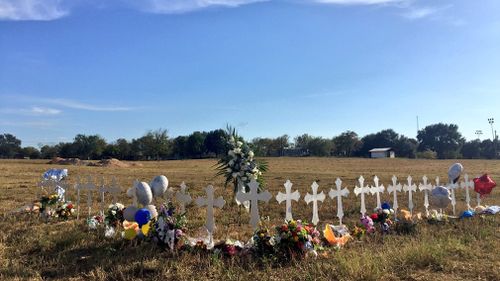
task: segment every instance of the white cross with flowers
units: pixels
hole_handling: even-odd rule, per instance
[[[396,218],[396,216],[398,207],[397,194],[398,191],[401,192],[402,188],[401,184],[398,184],[397,181],[397,177],[394,175],[393,174],[392,181],[392,185],[390,184],[387,189],[388,193],[393,193],[393,204],[394,214]]]
[[[180,203],[180,212],[181,214],[185,213],[185,206],[191,202],[192,200],[191,196],[186,191],[187,187],[185,183],[186,182],[182,182],[180,186],[180,192],[179,190],[176,194],[176,198]]]
[[[417,188],[417,186],[416,185],[412,183],[412,177],[409,175],[407,178],[407,184],[404,184],[403,189],[406,192],[408,192],[408,205],[410,212],[411,215],[413,215],[413,210],[414,206],[413,201],[413,195],[412,197],[413,192],[416,192]]]
[[[198,207],[207,206],[206,214],[207,212],[206,222],[205,226],[208,232],[209,236],[209,244],[213,246],[213,232],[215,228],[214,211],[214,207],[222,209],[226,201],[220,196],[216,199],[214,199],[214,188],[211,184],[205,188],[206,197],[198,197],[195,202]]]
[[[266,203],[273,197],[267,190],[265,191],[258,192],[259,187],[259,183],[253,178],[248,185],[251,190],[247,193],[243,193],[242,191],[238,191],[236,195],[237,200],[243,203],[249,200],[250,204],[250,214],[251,218],[250,221],[250,225],[255,229],[256,229],[260,220],[258,205],[258,201],[265,201]]]
[[[433,187],[431,183],[428,183],[428,179],[426,175],[425,174],[422,178],[422,183],[419,184],[419,190],[424,192],[424,206],[426,210],[426,215],[429,215],[429,209],[428,211],[429,204],[429,200],[428,195],[429,191],[431,191]]]
[[[333,200],[336,196],[337,200],[337,216],[339,219],[339,225],[342,225],[342,219],[344,215],[343,208],[342,200],[342,196],[345,197],[350,193],[348,189],[346,188],[342,189],[342,182],[340,178],[337,178],[335,182],[336,186],[336,190],[332,189],[330,189],[329,193],[329,197]]]
[[[379,209],[381,208],[381,204],[380,193],[383,193],[385,189],[386,188],[382,185],[379,185],[379,179],[375,174],[373,181],[374,179],[375,186],[371,186],[370,191],[371,195],[376,194],[377,204],[377,208]]]
[[[364,186],[364,177],[362,176],[360,176],[358,180],[359,184],[359,186],[356,186],[354,189],[354,193],[357,197],[360,193],[361,195],[361,200],[360,213],[364,216],[366,213],[365,197],[365,193],[369,193],[370,192],[370,188],[368,186]]]
[[[77,219],[79,219],[80,203],[80,196],[81,190],[86,190],[87,192],[87,197],[88,213],[89,217],[91,215],[92,199],[92,191],[96,190],[96,186],[93,182],[91,175],[87,175],[87,182],[85,183],[81,183],[81,181],[80,177],[77,177],[77,183],[75,187],[76,187],[77,191]]]
[[[323,202],[326,197],[322,190],[321,193],[317,193],[318,188],[319,186],[315,180],[311,186],[312,190],[312,194],[307,193],[305,197],[304,198],[305,202],[308,204],[313,201],[313,213],[312,222],[315,226],[319,222],[318,207],[318,203],[316,202],[320,201]]]
[[[111,183],[108,187],[107,185],[106,187],[104,177],[101,177],[101,185],[100,185],[98,190],[101,196],[101,215],[104,216],[105,202],[105,193],[109,193],[111,194],[113,199],[112,203],[115,204],[117,201],[117,196],[115,196],[121,192],[121,187],[117,184],[116,179],[115,177],[112,178]]]
[[[276,200],[281,204],[281,202],[286,201],[286,220],[289,221],[293,220],[292,211],[292,200],[298,201],[300,197],[300,192],[299,194],[298,190],[291,192],[291,189],[293,185],[290,181],[291,180],[287,180],[284,185],[286,193],[279,192],[276,196]]]

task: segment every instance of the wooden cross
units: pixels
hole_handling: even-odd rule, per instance
[[[456,183],[450,182],[447,187],[450,191],[451,193],[451,203],[454,217],[456,214],[456,201],[455,190],[458,186],[458,184]]]
[[[206,222],[205,226],[209,234],[209,241],[210,245],[213,245],[213,232],[215,228],[214,211],[214,206],[221,209],[225,203],[224,199],[220,196],[214,200],[214,188],[211,184],[205,188],[206,197],[198,197],[195,202],[198,207],[207,206],[207,212],[206,210],[207,215]]]
[[[330,189],[329,193],[329,197],[333,200],[336,196],[337,198],[337,216],[339,219],[339,225],[342,225],[342,219],[344,215],[343,208],[342,200],[342,196],[346,198],[350,191],[346,188],[342,189],[342,181],[338,177],[335,182],[336,186],[336,190],[332,189]]]
[[[176,198],[180,203],[180,213],[183,214],[185,213],[185,206],[190,203],[191,203],[192,199],[188,192],[187,194],[186,191],[187,187],[185,183],[186,182],[182,182],[180,186],[180,192],[179,190],[176,194]]]
[[[87,192],[87,198],[88,212],[89,218],[91,214],[92,200],[92,193],[96,188],[95,184],[93,183],[92,178],[89,174],[87,178],[87,183],[81,183],[81,181],[80,177],[77,177],[77,183],[76,187],[77,191],[77,219],[79,219],[80,203],[80,196],[81,190],[86,190]]]
[[[469,188],[473,188],[474,187],[474,183],[473,180],[470,180],[469,182],[469,178],[468,174],[465,174],[464,176],[464,180],[465,181],[461,182],[460,187],[465,189],[466,194],[466,198],[465,199],[468,210],[470,210],[472,209],[470,203],[470,197]]]
[[[426,210],[426,214],[428,217],[429,213],[429,209],[428,211],[429,204],[429,200],[428,195],[429,191],[431,191],[433,187],[431,183],[428,183],[428,179],[426,175],[425,174],[422,178],[422,183],[419,184],[419,190],[424,192],[424,206]]]
[[[370,188],[368,186],[364,186],[364,180],[363,176],[360,176],[358,180],[359,184],[359,188],[357,185],[354,189],[354,193],[357,197],[360,193],[361,195],[361,200],[360,213],[364,216],[366,213],[365,197],[365,193],[369,193],[370,192]]]
[[[402,188],[401,184],[398,184],[397,181],[397,177],[394,175],[393,174],[392,181],[392,185],[389,185],[387,189],[388,193],[393,193],[393,206],[395,218],[396,218],[397,211],[398,207],[397,194],[398,191],[401,192]]]
[[[318,195],[317,190],[319,186],[315,180],[311,186],[312,190],[312,194],[307,193],[305,197],[304,198],[305,202],[308,204],[313,201],[313,213],[312,222],[315,226],[319,222],[318,207],[318,203],[316,202],[320,201],[323,202],[326,197],[322,190]]]
[[[376,194],[377,204],[377,208],[379,209],[381,208],[381,204],[380,193],[383,193],[385,189],[386,188],[382,185],[379,185],[379,178],[376,176],[374,176],[374,180],[375,186],[371,186],[370,191],[371,195]]]
[[[117,196],[121,191],[121,187],[117,184],[116,179],[115,177],[112,178],[111,183],[108,187],[107,185],[106,187],[104,177],[101,177],[101,185],[100,185],[98,190],[101,196],[101,215],[104,216],[105,202],[105,193],[109,193],[111,194],[113,199],[112,203],[115,204],[117,201]]]
[[[252,179],[249,184],[250,190],[248,193],[245,193],[240,190],[236,195],[237,200],[243,203],[249,200],[250,204],[250,214],[251,216],[250,223],[253,228],[256,229],[260,220],[258,205],[258,201],[265,201],[266,203],[273,197],[267,190],[265,191],[258,192],[259,187],[259,183],[254,179]]]
[[[293,185],[290,181],[291,180],[287,180],[284,185],[286,193],[279,192],[276,196],[276,200],[281,204],[281,202],[286,201],[286,220],[289,221],[293,220],[292,211],[292,206],[291,201],[293,200],[298,201],[300,198],[300,194],[297,190],[291,193],[291,189]]]
[[[414,206],[413,202],[413,198],[412,194],[417,191],[417,187],[416,185],[412,183],[412,177],[409,175],[407,178],[407,184],[404,184],[403,189],[406,192],[408,192],[408,206],[410,211],[410,215],[413,215],[413,210]]]

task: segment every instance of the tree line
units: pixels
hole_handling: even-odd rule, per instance
[[[480,158],[491,159],[495,158],[497,139],[493,141],[488,139],[481,141],[479,139],[466,141],[459,132],[457,125],[440,123],[427,126],[418,132],[417,139],[407,137],[389,129],[360,137],[354,131],[346,131],[332,138],[328,138],[303,134],[292,139],[287,135],[280,136],[275,138],[255,138],[248,142],[256,156],[265,157],[295,156],[344,157],[369,157],[369,150],[379,147],[392,147],[397,157],[438,159],[459,158],[466,158],[473,159]],[[115,158],[123,160],[155,160],[205,158],[216,158],[227,151],[227,142],[228,134],[226,130],[220,129],[204,132],[196,131],[189,135],[171,138],[166,130],[160,129],[145,133],[141,138],[129,140],[121,138],[109,143],[99,135],[88,135],[80,134],[76,135],[72,142],[63,142],[53,145],[42,145],[38,148],[30,146],[21,148],[21,141],[11,134],[5,133],[0,136],[0,158],[13,158],[50,159],[55,157],[89,159]]]

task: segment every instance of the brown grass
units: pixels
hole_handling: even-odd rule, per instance
[[[182,253],[175,255],[162,251],[150,244],[134,244],[120,239],[110,240],[103,237],[102,233],[87,230],[82,220],[76,221],[44,223],[31,215],[12,215],[10,211],[33,201],[37,190],[36,183],[44,171],[57,166],[46,164],[42,161],[0,161],[0,209],[5,218],[0,223],[0,280],[35,280],[48,279],[71,280],[156,280],[168,278],[174,280],[215,279],[318,280],[500,280],[500,216],[453,221],[445,225],[431,225],[421,222],[418,227],[419,233],[413,236],[401,236],[395,235],[366,237],[364,241],[352,242],[341,250],[315,260],[294,261],[290,264],[273,264],[255,260],[221,259],[216,256]],[[433,180],[437,175],[445,182],[447,170],[454,160],[358,159],[306,158],[269,158],[269,171],[266,175],[267,188],[275,195],[289,178],[304,197],[313,180],[319,180],[320,189],[326,192],[333,187],[336,177],[340,177],[352,192],[344,201],[346,223],[352,226],[357,222],[359,214],[359,200],[352,193],[356,178],[363,174],[368,184],[376,173],[386,187],[392,175],[396,174],[402,183],[410,173],[415,180],[425,174]],[[60,166],[69,169],[69,181],[74,182],[76,176],[96,175],[108,178],[115,176],[124,189],[119,201],[129,204],[125,191],[135,179],[150,181],[155,175],[164,174],[169,178],[171,186],[176,186],[185,181],[193,198],[202,194],[202,187],[213,183],[217,188],[217,193],[232,202],[232,190],[223,188],[221,179],[214,179],[213,160],[188,160],[184,161],[142,162],[142,167],[121,168],[115,167]],[[248,214],[242,214],[242,227],[237,220],[237,208],[231,203],[216,213],[217,238],[249,239],[252,231],[247,224]],[[466,171],[471,177],[487,172],[500,183],[500,161],[463,160]],[[189,205],[188,212],[190,236],[202,235],[205,211]],[[270,203],[261,205],[261,214],[269,217],[269,225],[280,223],[284,217],[284,205],[280,205],[273,199]],[[320,207],[320,223],[336,223],[336,203],[328,198]],[[302,201],[293,205],[294,217],[311,220],[311,208]],[[490,197],[484,200],[484,204],[500,204],[500,193],[497,188]],[[464,192],[460,189],[457,193],[457,210],[464,210]],[[423,211],[421,193],[417,192],[414,198],[419,211]],[[407,195],[402,192],[399,196],[400,206],[407,206]],[[367,209],[375,206],[375,197],[368,196]],[[99,205],[96,201],[92,209],[97,213]],[[388,194],[384,192],[383,199],[392,201]],[[74,191],[68,191],[70,197],[74,196]]]

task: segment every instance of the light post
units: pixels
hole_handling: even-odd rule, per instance
[[[492,138],[494,149],[494,159],[498,158],[497,157],[497,152],[496,141],[496,137],[495,132],[493,126],[494,122],[494,118],[488,118],[488,121],[491,127],[492,133]]]

